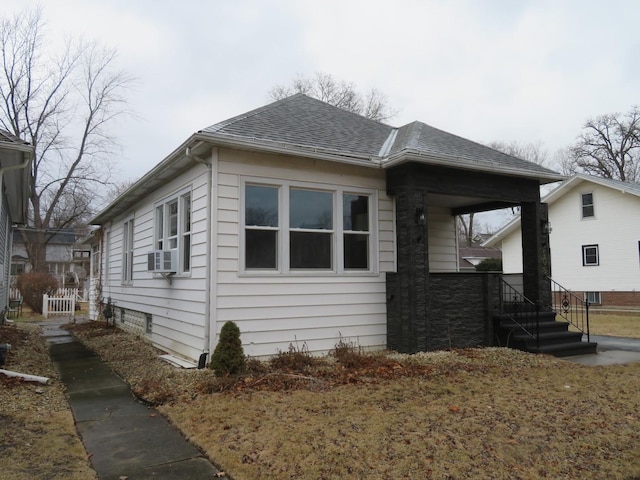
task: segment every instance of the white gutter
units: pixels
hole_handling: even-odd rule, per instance
[[[213,143],[217,146],[223,146],[248,149],[272,153],[296,155],[303,156],[316,159],[362,166],[373,168],[380,168],[380,158],[373,156],[370,157],[356,154],[351,155],[332,150],[319,147],[300,145],[294,145],[253,138],[249,139],[245,137],[235,136],[231,136],[227,134],[220,135],[215,133],[205,132],[199,132],[193,136],[200,140]]]

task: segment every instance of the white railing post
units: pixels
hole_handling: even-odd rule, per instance
[[[43,309],[43,315],[46,320],[47,316],[48,318],[49,295],[45,294],[43,296],[43,306],[42,311]]]

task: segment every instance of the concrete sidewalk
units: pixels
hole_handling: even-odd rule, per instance
[[[93,466],[101,480],[117,480],[125,476],[128,480],[152,478],[162,480],[174,479],[209,480],[216,477],[218,470],[190,443],[156,411],[134,400],[128,385],[93,353],[60,326],[68,321],[64,320],[41,322],[43,333],[48,341],[51,357],[66,387],[68,399],[80,434]]]
[[[590,335],[590,341],[598,343],[597,353],[577,356],[563,357],[563,359],[584,365],[591,366],[595,366],[619,364],[624,364],[634,362],[640,362],[640,339]]]

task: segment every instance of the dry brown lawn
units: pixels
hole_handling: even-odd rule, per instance
[[[588,367],[549,357],[498,348],[473,349],[406,356],[376,354],[349,366],[329,360],[295,369],[295,361],[288,368],[256,370],[236,380],[217,381],[208,371],[178,370],[156,361],[154,348],[135,337],[94,323],[75,327],[76,334],[104,357],[131,383],[137,394],[161,404],[158,408],[234,480],[272,477],[296,479],[378,478],[495,479],[640,479],[640,363],[601,367]]]
[[[625,337],[636,338],[640,338],[640,312],[629,314],[613,314],[609,313],[605,314],[591,312],[590,317],[590,332],[595,335],[603,335]]]
[[[0,374],[0,478],[19,480],[47,479],[74,480],[96,479],[74,425],[74,421],[65,397],[64,388],[50,360],[47,347],[38,326],[20,324],[0,327],[0,343],[9,343],[13,345],[3,369],[47,377],[51,378],[47,385],[12,379]]]
[[[138,337],[94,322],[73,326],[78,337],[97,352],[131,384],[135,393],[153,403],[234,480],[271,477],[298,479],[374,478],[495,479],[640,479],[640,363],[605,367],[585,367],[554,358],[495,348],[462,350],[405,356],[396,355],[352,356],[341,362],[331,358],[318,362],[299,362],[296,355],[276,369],[266,364],[237,379],[217,380],[210,371],[178,370],[157,359],[157,350]],[[36,325],[0,326],[0,341],[14,344],[5,368],[52,378],[48,386],[0,378],[0,478],[25,479],[91,479],[96,478],[75,430],[64,392]],[[592,316],[592,333],[640,337],[640,323],[638,317]]]

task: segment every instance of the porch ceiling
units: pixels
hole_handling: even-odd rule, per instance
[[[454,215],[475,212],[488,211],[508,207],[515,204],[501,201],[495,201],[491,199],[477,196],[451,195],[429,193],[427,199],[429,205],[451,209]]]

